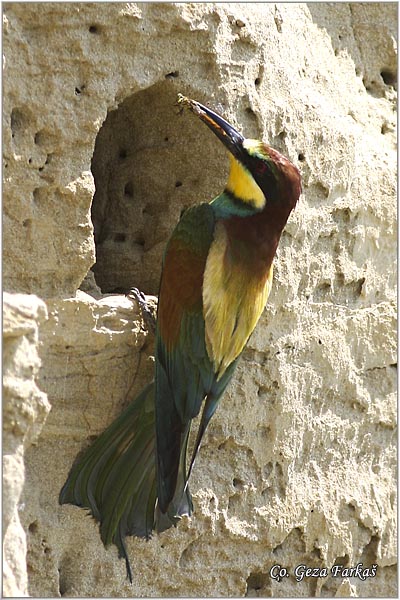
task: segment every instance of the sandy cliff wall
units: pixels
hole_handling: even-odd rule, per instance
[[[3,208],[5,315],[4,475],[5,479],[5,595],[43,596],[203,596],[396,595],[396,405],[395,272],[396,250],[396,4],[4,4]],[[128,540],[134,569],[133,588],[125,580],[125,568],[115,548],[103,549],[96,524],[78,508],[58,505],[58,494],[76,454],[104,428],[151,375],[153,341],[135,304],[121,293],[132,285],[156,295],[163,246],[183,207],[209,199],[221,189],[228,169],[224,150],[207,129],[189,115],[178,116],[174,101],[178,91],[214,106],[250,137],[263,138],[288,156],[301,169],[304,192],[280,242],[271,298],[229,389],[210,426],[193,474],[195,516],[151,541]],[[292,571],[297,564],[329,569],[333,564],[351,565],[379,565],[374,579],[311,577],[297,583]],[[285,566],[291,575],[278,582],[269,575],[273,564]],[[85,277],[96,257],[95,276]]]

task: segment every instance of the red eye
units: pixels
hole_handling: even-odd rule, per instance
[[[259,162],[256,167],[256,171],[255,169],[257,175],[263,175],[267,169],[267,165],[263,162]]]

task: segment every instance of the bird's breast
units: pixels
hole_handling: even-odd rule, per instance
[[[238,357],[255,327],[267,301],[272,282],[272,256],[270,261],[267,250],[262,248],[261,241],[246,239],[242,236],[235,237],[222,219],[216,226],[214,236],[207,258],[203,284],[203,311],[205,322],[207,350],[219,379],[231,363]],[[265,254],[264,258],[260,257],[260,253]],[[246,220],[242,219],[242,228]]]

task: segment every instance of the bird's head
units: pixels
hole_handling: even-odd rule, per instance
[[[261,141],[244,138],[235,128],[219,115],[207,107],[196,101],[180,96],[178,103],[189,107],[213,132],[222,142],[229,152],[231,167],[228,181],[226,187],[226,192],[233,196],[235,200],[247,204],[256,211],[262,211],[267,204],[276,204],[290,212],[296,204],[301,192],[301,179],[300,174],[296,166],[280,153]]]

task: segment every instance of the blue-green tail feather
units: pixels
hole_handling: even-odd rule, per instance
[[[118,548],[120,557],[125,558],[128,577],[132,582],[132,574],[124,538],[128,535],[149,538],[154,530],[161,531],[173,526],[183,514],[192,514],[192,504],[189,490],[184,490],[184,470],[177,478],[177,488],[173,503],[166,514],[161,514],[157,504],[155,445],[154,383],[150,383],[115,421],[97,438],[95,442],[78,457],[60,493],[60,504],[70,503],[88,509],[100,525],[101,538],[105,546],[114,543]]]

